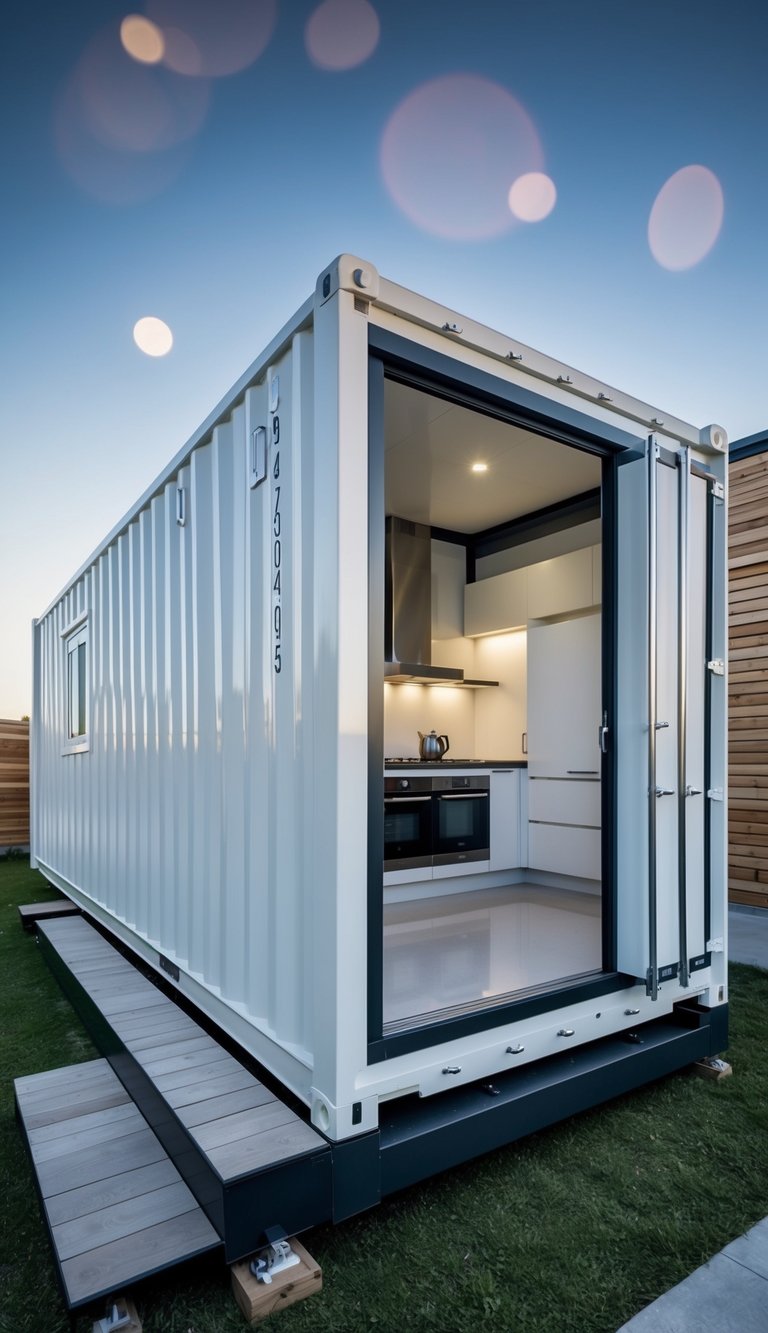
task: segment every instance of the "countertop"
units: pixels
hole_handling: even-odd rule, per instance
[[[425,761],[412,759],[406,760],[385,760],[384,768],[386,772],[402,772],[411,770],[436,772],[447,769],[459,770],[466,769],[496,770],[501,769],[527,769],[527,759],[513,760],[506,759],[498,760],[474,759],[449,759]]]

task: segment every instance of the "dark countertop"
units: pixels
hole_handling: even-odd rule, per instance
[[[491,770],[500,769],[527,769],[527,759],[517,760],[449,759],[424,761],[418,760],[393,760],[385,761],[384,767],[387,772],[399,771],[424,770],[438,771],[448,768],[460,769],[467,768],[474,768]]]

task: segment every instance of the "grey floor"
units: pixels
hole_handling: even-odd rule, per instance
[[[618,1333],[768,1333],[768,1220],[767,1216],[743,1236],[737,1238],[682,1282],[649,1305],[625,1324]],[[729,912],[729,960],[768,969],[768,910],[731,905]]]

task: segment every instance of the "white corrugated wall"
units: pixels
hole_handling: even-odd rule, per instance
[[[312,864],[314,759],[312,742],[313,636],[312,608],[313,534],[312,333],[300,331],[260,384],[247,390],[232,412],[37,625],[34,853],[39,865],[87,897],[284,1046],[306,1053],[311,1049]],[[85,612],[89,629],[89,751],[65,755],[65,630]],[[266,425],[270,442],[268,479],[251,490],[248,471],[251,433]],[[275,676],[275,546],[280,541],[280,676]],[[185,523],[177,523],[177,488],[184,491]],[[280,448],[280,475],[274,476],[275,449]],[[274,417],[279,419],[279,443],[274,444]]]

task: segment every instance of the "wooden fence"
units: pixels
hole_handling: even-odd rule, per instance
[[[29,842],[29,722],[0,720],[0,850],[11,847],[27,847]]]
[[[738,446],[732,451],[730,465],[729,544],[729,898],[733,902],[768,908],[768,435],[763,450],[755,453],[751,440],[749,452],[740,456]]]

